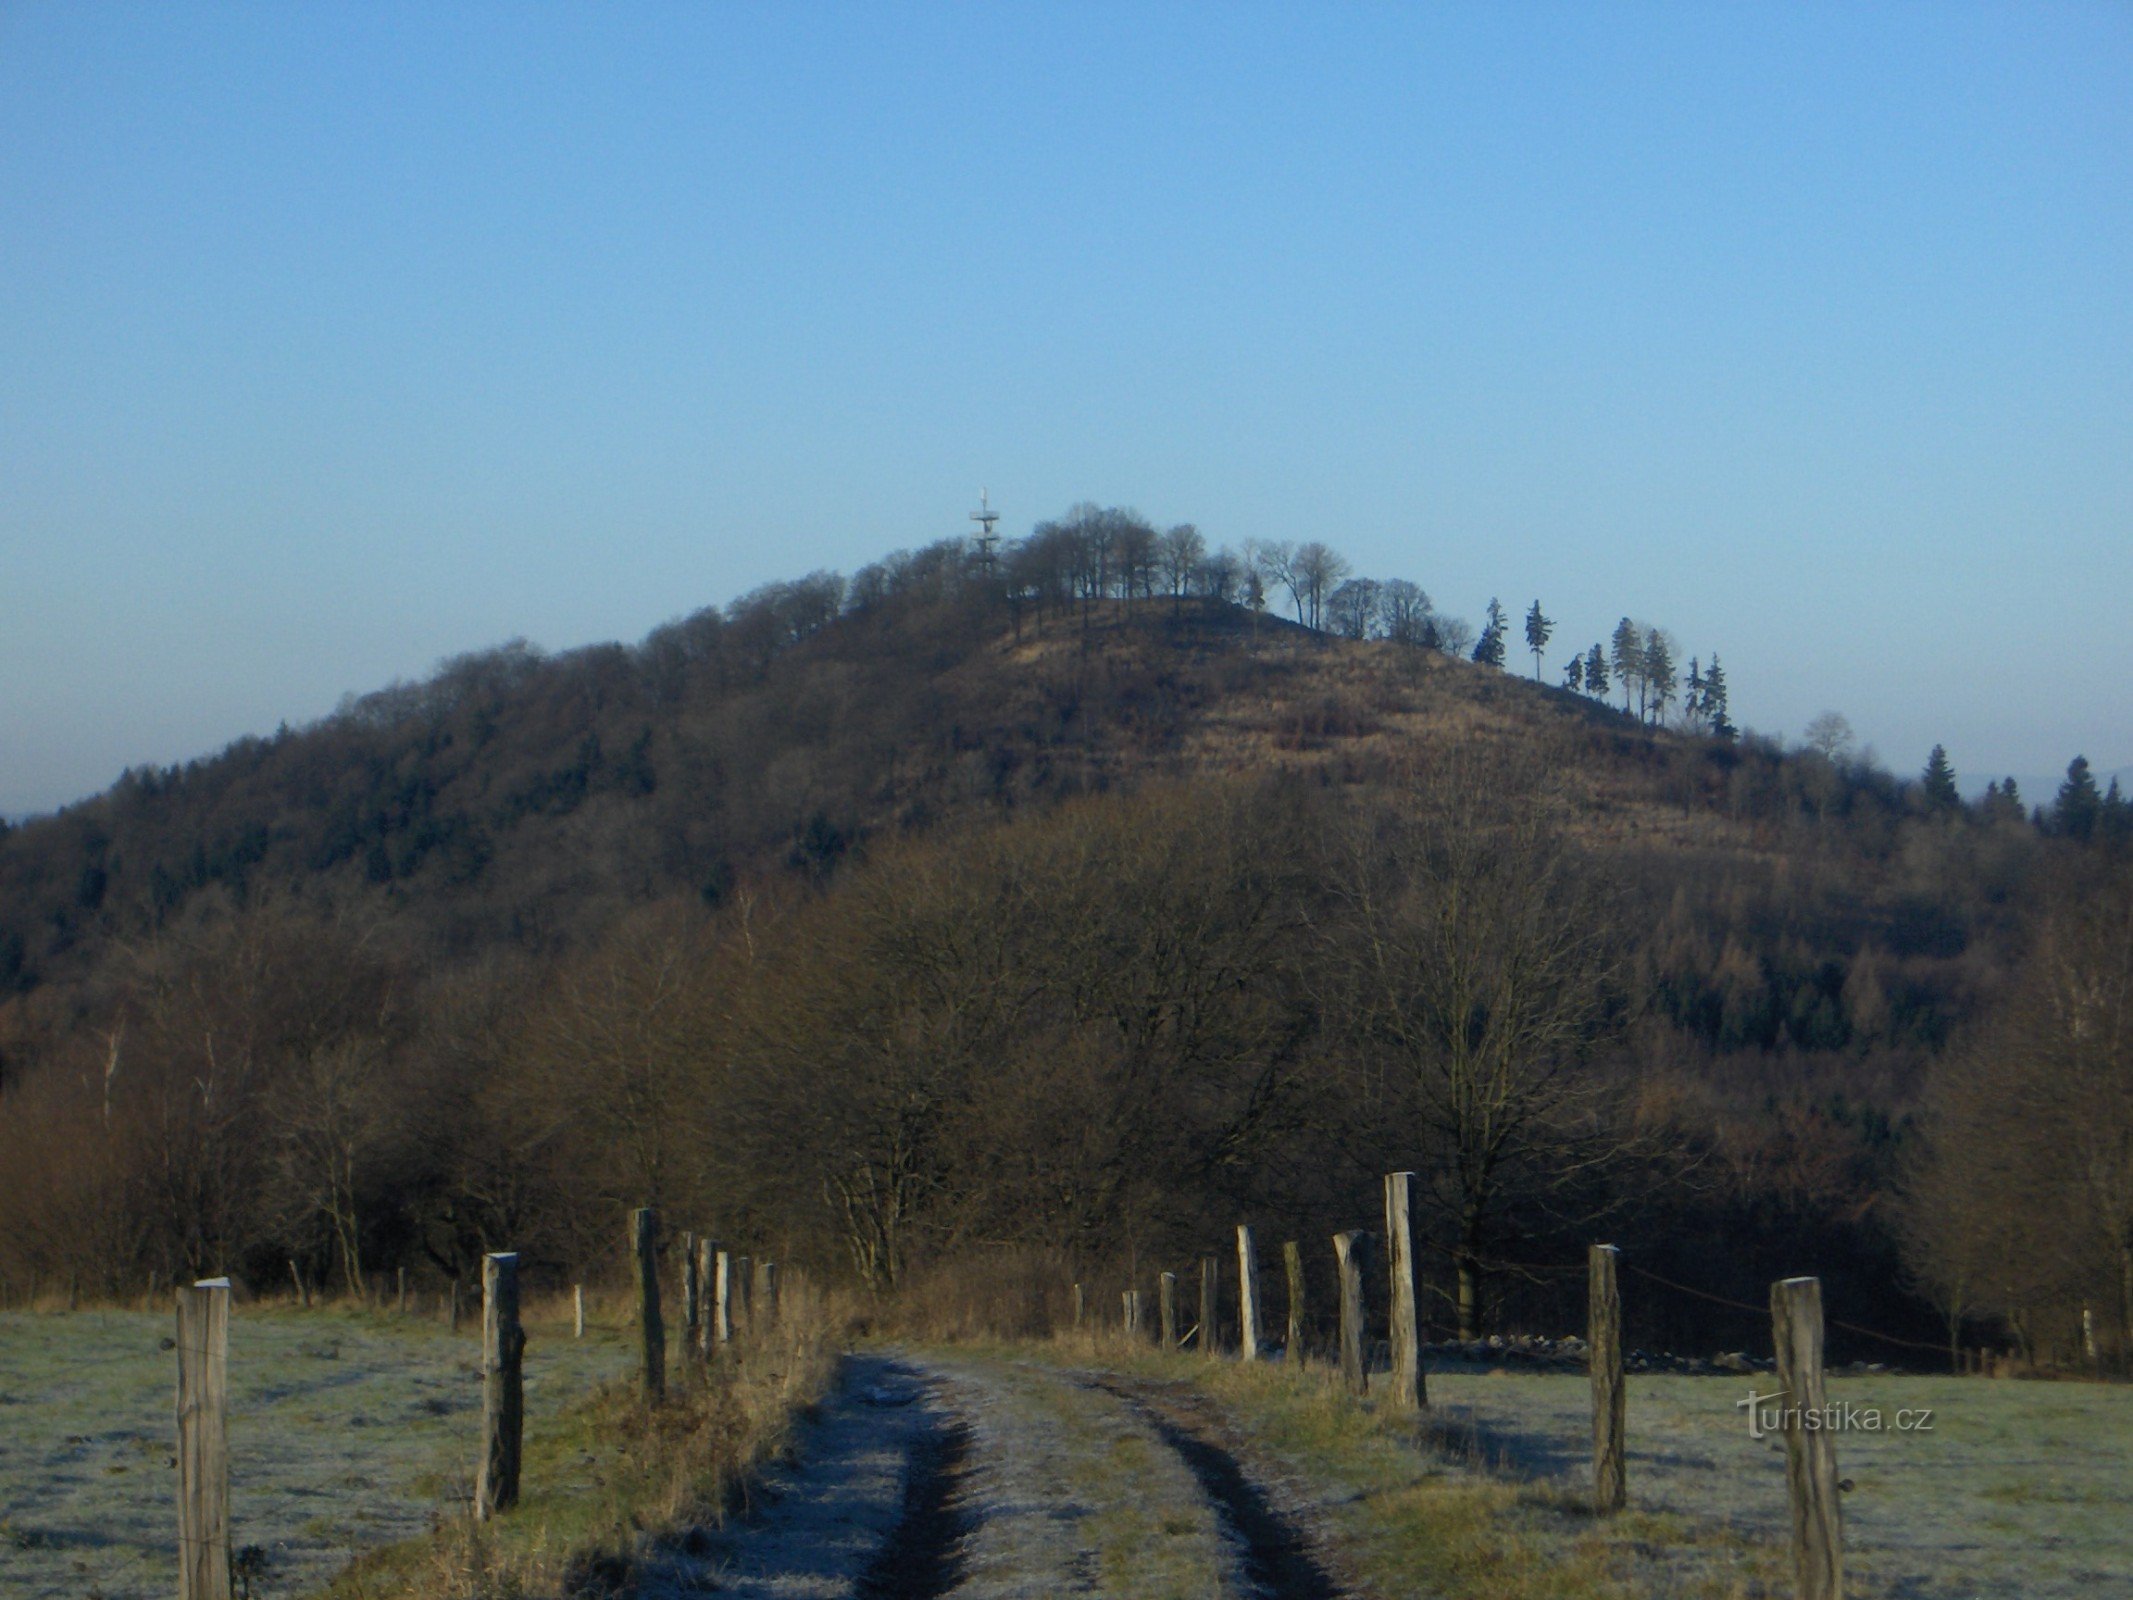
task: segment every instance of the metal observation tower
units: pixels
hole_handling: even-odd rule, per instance
[[[980,560],[989,569],[994,560],[994,547],[998,538],[994,526],[1000,518],[1000,513],[990,508],[988,491],[981,487],[981,508],[969,514],[972,521],[980,524],[980,532],[975,536]]]

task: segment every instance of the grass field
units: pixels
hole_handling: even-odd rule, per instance
[[[233,1543],[261,1548],[267,1563],[257,1594],[297,1594],[322,1584],[359,1552],[429,1531],[438,1515],[464,1504],[477,1451],[481,1396],[475,1327],[455,1337],[436,1322],[357,1312],[239,1306],[231,1316],[230,1350]],[[169,1314],[84,1312],[67,1315],[0,1315],[0,1590],[13,1600],[128,1600],[171,1593],[176,1575],[173,1453],[175,1357],[159,1345],[173,1330]],[[568,1323],[532,1321],[527,1328],[526,1397],[529,1441],[549,1416],[630,1367],[630,1346],[620,1332],[589,1327],[584,1342],[573,1341]]]
[[[1631,1376],[1629,1390],[1629,1510],[1623,1517],[1598,1521],[1589,1512],[1590,1385],[1582,1374],[1433,1372],[1429,1421],[1420,1428],[1340,1395],[1332,1373],[1162,1356],[1110,1340],[1026,1347],[1031,1355],[1076,1366],[1115,1366],[1192,1383],[1218,1398],[1339,1551],[1351,1576],[1375,1592],[1511,1600],[1634,1596],[1638,1600],[1725,1600],[1791,1595],[1784,1459],[1775,1439],[1752,1439],[1739,1401],[1770,1378]],[[1931,1411],[1930,1428],[1840,1433],[1836,1447],[1844,1494],[1849,1593],[1871,1600],[1966,1600],[1984,1596],[2058,1600],[2133,1593],[2133,1387],[1878,1375],[1830,1377],[1830,1400],[1893,1422],[1897,1411]]]
[[[2133,1387],[1898,1376],[1839,1377],[1828,1380],[1830,1400],[1882,1416],[1885,1431],[1844,1431],[1836,1442],[1839,1473],[1854,1486],[1843,1498],[1849,1568],[1863,1593],[1911,1599],[2015,1595],[2047,1600],[2133,1592]],[[1783,1455],[1775,1439],[1752,1440],[1741,1408],[1752,1380],[1656,1376],[1629,1379],[1629,1470],[1632,1507],[1722,1527],[1758,1546],[1783,1547],[1788,1529]],[[1540,1481],[1583,1481],[1589,1462],[1589,1387],[1582,1375],[1444,1376],[1433,1380],[1433,1396],[1448,1415],[1467,1421],[1500,1468]],[[1897,1433],[1890,1425],[1898,1411],[1931,1411],[1930,1428]]]

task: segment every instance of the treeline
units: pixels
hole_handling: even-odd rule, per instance
[[[2129,1347],[2107,1246],[2123,1217],[2084,1197],[2080,1230],[2059,1207],[2099,1169],[2052,1170],[2047,1156],[2067,1115],[2090,1143],[2133,1136],[2127,1040],[2094,1046],[2081,1099],[2066,1098],[2059,1044],[1993,1032],[1994,1100],[1967,1064],[1917,1098],[1903,1072],[1931,1062],[1950,1015],[2010,978],[1975,946],[1891,918],[1849,964],[1827,956],[1847,887],[1731,873],[1698,898],[1707,863],[1628,856],[1594,841],[1559,756],[1473,749],[1390,763],[1352,787],[1291,778],[1164,783],[872,844],[820,879],[788,874],[637,909],[584,948],[542,959],[508,951],[439,971],[365,910],[208,895],[109,966],[79,1023],[40,1042],[38,1067],[0,1106],[0,1274],[12,1291],[128,1292],[178,1273],[232,1272],[268,1284],[289,1270],[354,1291],[395,1268],[457,1278],[506,1240],[552,1282],[603,1271],[626,1208],[646,1202],[724,1220],[797,1260],[887,1286],[925,1265],[1012,1242],[1063,1248],[1095,1266],[1177,1256],[1247,1215],[1290,1233],[1325,1232],[1369,1203],[1382,1170],[1419,1172],[1437,1331],[1574,1323],[1577,1249],[1598,1230],[1627,1241],[1640,1267],[1732,1298],[1803,1262],[1821,1272],[1853,1322],[1932,1338],[1931,1297],[1972,1341],[2007,1335],[2066,1356],[2084,1328],[2107,1361]],[[1634,1310],[1639,1339],[1691,1348],[1746,1342],[1721,1309],[1650,1290]],[[2085,891],[2072,917],[2124,916],[2124,875]],[[2058,1240],[2048,1254],[1968,1231],[1990,1218]],[[2017,987],[2062,971],[2056,934],[2013,971]],[[1990,1202],[1951,1208],[1985,1151],[1996,1151]],[[1932,1136],[1921,1142],[1890,1111],[1923,1104]],[[2124,964],[2123,928],[2081,946]],[[2072,992],[2120,1002],[2084,967]],[[2007,1171],[2010,1127],[2037,1164]]]
[[[621,1211],[645,1202],[723,1220],[799,1259],[887,1286],[921,1265],[996,1243],[1043,1243],[1104,1263],[1190,1248],[1242,1213],[1313,1231],[1353,1214],[1388,1167],[1421,1172],[1441,1327],[1473,1334],[1531,1295],[1509,1263],[1573,1255],[1589,1230],[1667,1196],[1694,1205],[1690,1169],[1725,1136],[1643,1038],[1651,1013],[1634,941],[1636,889],[1577,841],[1576,806],[1537,758],[1470,751],[1393,767],[1348,791],[1296,779],[1165,784],[878,846],[825,881],[737,888],[714,910],[697,897],[644,907],[585,950],[539,962],[502,956],[435,974],[374,918],[259,899],[205,898],[108,969],[93,1021],[48,1042],[45,1068],[11,1095],[0,1123],[0,1272],[16,1284],[112,1291],[214,1270],[279,1281],[289,1261],[352,1292],[396,1266],[458,1277],[507,1239],[538,1273],[579,1275],[609,1260]],[[1781,1246],[1735,1233],[1747,1260]]]

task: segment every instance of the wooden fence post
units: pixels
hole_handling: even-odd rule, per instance
[[[1412,1172],[1387,1174],[1384,1184],[1390,1303],[1388,1310],[1391,1369],[1391,1405],[1401,1409],[1417,1409],[1427,1405],[1426,1380],[1421,1369],[1416,1294],[1416,1277],[1411,1215]]]
[[[227,1430],[227,1363],[230,1284],[224,1277],[177,1288],[175,1342],[178,1359],[176,1397],[179,1518],[180,1600],[228,1600],[231,1594]]]
[[[585,1304],[583,1283],[574,1283],[574,1338],[580,1340],[584,1337],[585,1321]]]
[[[725,1253],[716,1239],[704,1235],[697,1243],[697,1281],[700,1300],[697,1322],[698,1335],[697,1358],[707,1363],[716,1352],[716,1347],[726,1341],[719,1329],[720,1305],[719,1265]]]
[[[523,1358],[525,1339],[520,1320],[518,1258],[516,1252],[487,1254],[483,1266],[483,1451],[477,1478],[476,1515],[485,1521],[518,1503],[523,1431]]]
[[[1083,1284],[1077,1282],[1072,1285],[1072,1300],[1073,1328],[1078,1333],[1083,1327],[1085,1315],[1085,1301]]]
[[[1287,1320],[1285,1336],[1285,1360],[1299,1368],[1303,1367],[1307,1360],[1305,1326],[1306,1311],[1304,1270],[1299,1242],[1291,1240],[1284,1243],[1283,1250],[1287,1292]]]
[[[665,1351],[658,1268],[658,1214],[654,1208],[639,1208],[633,1214],[632,1226],[640,1295],[640,1316],[643,1338],[644,1391],[648,1402],[663,1399],[665,1386]]]
[[[1237,1230],[1237,1245],[1240,1284],[1239,1292],[1240,1328],[1239,1352],[1241,1361],[1252,1362],[1259,1360],[1260,1332],[1255,1249],[1250,1226],[1239,1224]]]
[[[1220,1345],[1218,1321],[1219,1259],[1211,1256],[1202,1258],[1200,1266],[1199,1327],[1200,1348],[1203,1355],[1212,1358],[1219,1353]]]
[[[1365,1235],[1359,1231],[1347,1231],[1333,1235],[1339,1282],[1339,1340],[1340,1362],[1344,1384],[1350,1394],[1360,1397],[1367,1392],[1368,1379],[1363,1346],[1365,1315],[1362,1262]]]
[[[720,1347],[729,1344],[733,1336],[735,1301],[734,1259],[728,1251],[721,1249],[716,1253],[713,1317],[713,1334],[716,1342]]]
[[[1620,1511],[1626,1505],[1626,1398],[1616,1246],[1598,1243],[1589,1249],[1588,1347],[1593,1416],[1594,1474],[1594,1508],[1602,1515]]]
[[[1178,1347],[1176,1276],[1175,1272],[1165,1271],[1159,1275],[1158,1288],[1160,1337],[1162,1346],[1166,1351],[1175,1351]]]
[[[682,1325],[680,1341],[680,1368],[682,1385],[686,1389],[692,1385],[694,1377],[694,1361],[698,1348],[700,1299],[696,1235],[691,1231],[684,1231],[680,1237],[680,1250],[682,1261],[682,1276],[680,1289],[682,1304]]]
[[[1827,1405],[1822,1363],[1824,1324],[1819,1278],[1799,1276],[1772,1284],[1771,1301],[1782,1434],[1786,1450],[1797,1600],[1842,1600],[1842,1522],[1833,1435],[1826,1425]],[[1824,1425],[1808,1429],[1803,1421],[1812,1412]]]

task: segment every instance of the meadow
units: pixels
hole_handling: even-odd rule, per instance
[[[358,1311],[239,1305],[230,1317],[230,1364],[233,1545],[257,1548],[253,1593],[297,1594],[322,1586],[359,1553],[425,1533],[465,1507],[477,1454],[481,1406],[477,1316],[455,1336],[440,1321]],[[86,1312],[0,1315],[0,1591],[23,1600],[123,1600],[168,1594],[175,1583],[174,1355],[162,1346],[173,1330],[168,1312]],[[549,1418],[631,1367],[630,1344],[616,1328],[592,1326],[576,1341],[567,1318],[529,1318],[525,1376],[529,1443]]]

